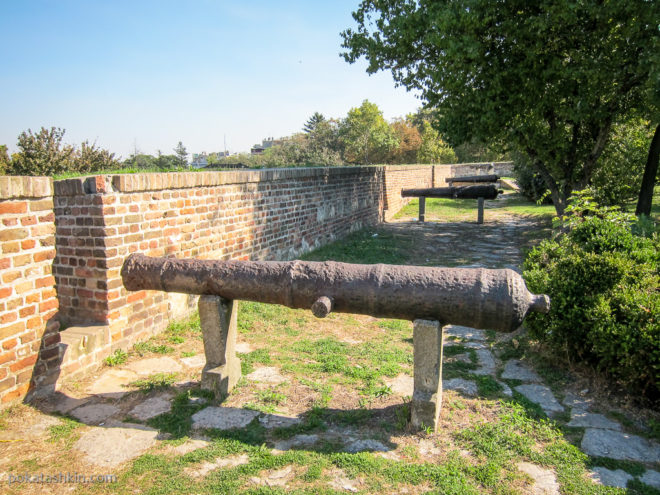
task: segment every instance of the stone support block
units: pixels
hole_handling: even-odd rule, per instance
[[[419,319],[414,321],[413,337],[414,355],[414,389],[411,408],[411,422],[414,429],[430,428],[435,432],[437,428],[442,400],[442,379],[443,325],[437,321]]]
[[[240,361],[236,355],[237,325],[237,318],[238,306],[237,302],[224,299],[218,296],[204,295],[199,298],[198,304],[206,359],[206,364],[202,372],[202,388],[213,391],[217,395],[227,395],[239,380],[241,376],[241,370]]]

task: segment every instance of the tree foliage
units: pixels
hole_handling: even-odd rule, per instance
[[[423,122],[422,125],[420,146],[418,151],[417,160],[418,163],[456,163],[457,159],[454,151],[442,138],[437,130],[428,122]]]
[[[358,28],[343,31],[345,59],[351,63],[364,55],[368,61],[368,71],[390,70],[397,82],[410,89],[420,90],[428,105],[440,111],[441,130],[454,144],[476,140],[488,142],[505,142],[528,156],[532,165],[546,181],[558,212],[563,211],[571,191],[586,186],[590,181],[609,137],[612,125],[619,117],[641,103],[643,89],[650,74],[649,61],[660,48],[658,37],[659,2],[640,0],[601,2],[594,0],[542,0],[537,2],[474,0],[364,0],[353,15]]]
[[[376,104],[364,100],[360,106],[350,109],[346,118],[342,120],[339,129],[340,137],[344,145],[344,158],[348,163],[361,164],[379,163],[398,145],[395,134],[383,117],[382,113]]]
[[[174,150],[177,161],[177,166],[182,168],[188,166],[188,162],[187,159],[188,153],[185,147],[180,140]]]
[[[48,129],[42,127],[39,132],[35,134],[29,129],[21,133],[18,138],[18,147],[20,151],[12,156],[10,173],[14,175],[52,175],[72,170],[74,166],[74,147],[62,143],[65,129],[52,127]]]

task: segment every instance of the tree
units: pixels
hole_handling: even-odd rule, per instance
[[[20,151],[12,156],[10,173],[14,175],[52,175],[72,170],[74,158],[74,148],[69,145],[63,144],[62,140],[65,133],[64,129],[52,127],[48,129],[43,127],[36,135],[29,129],[21,133],[18,138],[18,147]]]
[[[421,142],[417,157],[417,163],[456,163],[456,155],[453,150],[441,137],[438,131],[428,122],[422,122]]]
[[[177,146],[174,150],[177,160],[177,166],[184,168],[188,166],[187,158],[188,152],[180,140]]]
[[[7,174],[11,167],[11,160],[8,154],[8,149],[6,145],[0,145],[0,175],[4,175]]]
[[[315,112],[307,121],[303,127],[303,131],[308,134],[312,134],[318,127],[322,123],[326,121],[325,117],[319,112]]]
[[[656,127],[649,149],[641,186],[635,214],[649,216],[651,212],[654,186],[658,172],[660,157],[660,123]]]
[[[542,0],[535,2],[476,0],[364,0],[353,15],[359,27],[343,31],[344,58],[351,63],[364,55],[369,62],[368,73],[390,69],[396,82],[410,89],[420,90],[425,101],[440,114],[440,129],[454,144],[472,141],[504,142],[527,156],[546,182],[558,213],[563,213],[569,193],[588,185],[610,135],[612,124],[642,101],[642,89],[652,69],[650,54],[659,51],[657,28],[660,15],[660,3],[640,0],[600,2],[595,0]]]
[[[391,129],[397,140],[398,146],[391,151],[387,159],[387,163],[404,164],[411,164],[417,162],[418,152],[422,143],[422,139],[419,130],[409,120],[397,119],[391,125]]]
[[[364,100],[360,107],[350,109],[345,119],[341,122],[339,131],[344,147],[344,158],[350,163],[370,164],[373,160],[383,159],[398,143],[392,130],[383,117],[382,113],[376,104]]]
[[[120,165],[114,154],[106,150],[97,147],[95,142],[91,146],[87,140],[81,144],[80,149],[75,151],[73,157],[73,169],[77,172],[89,173],[116,168]]]

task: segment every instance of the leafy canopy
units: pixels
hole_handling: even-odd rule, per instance
[[[659,3],[643,0],[617,1],[575,0],[508,1],[474,0],[364,0],[353,15],[358,27],[343,32],[344,58],[351,63],[363,56],[368,60],[368,73],[389,69],[397,83],[420,91],[424,100],[441,115],[440,130],[454,145],[475,139],[488,142],[501,141],[526,154],[547,183],[558,211],[563,211],[571,191],[588,184],[609,136],[612,125],[619,117],[641,102],[642,90],[649,76],[649,62],[660,47],[658,40]]]

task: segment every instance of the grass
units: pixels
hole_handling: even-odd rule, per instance
[[[495,200],[485,202],[485,210],[484,215],[486,220],[503,215],[512,215],[537,219],[548,223],[556,213],[553,205],[538,205],[517,194],[507,194]],[[475,221],[477,212],[476,200],[469,199],[427,198],[426,203],[426,221],[446,221],[450,222]],[[395,215],[395,219],[411,217],[417,218],[419,208],[419,199],[413,199]]]
[[[588,480],[588,469],[598,466],[624,470],[636,476],[655,466],[586,456],[575,446],[584,431],[566,428],[567,414],[550,421],[540,407],[514,391],[513,398],[504,397],[502,383],[493,377],[474,374],[478,364],[477,352],[460,341],[444,349],[443,379],[458,377],[475,381],[479,395],[474,398],[445,390],[439,432],[410,430],[411,399],[394,394],[388,383],[399,375],[412,376],[412,323],[404,320],[377,319],[358,315],[332,314],[320,321],[304,310],[240,301],[238,323],[239,341],[247,342],[253,350],[240,355],[243,379],[225,399],[193,386],[177,384],[183,374],[165,373],[152,375],[131,384],[148,393],[164,387],[174,394],[171,410],[147,421],[165,440],[118,470],[118,483],[84,486],[85,493],[205,494],[226,493],[261,494],[330,494],[347,493],[329,484],[336,478],[348,479],[360,493],[428,493],[505,495],[530,491],[530,480],[516,467],[519,462],[529,462],[554,472],[563,494],[622,494],[626,491],[600,487]],[[306,256],[310,259],[373,263],[377,262],[414,263],[411,238],[380,229],[367,229]],[[172,323],[164,333],[136,346],[129,353],[111,355],[113,363],[162,352],[188,358],[203,353],[199,316]],[[269,430],[256,419],[245,427],[224,431],[211,429],[192,432],[192,415],[209,405],[248,408],[267,414],[299,415],[300,423]],[[532,364],[552,388],[563,388],[567,375],[537,354],[534,344],[524,337],[499,344],[489,331],[487,345],[500,353],[500,360],[522,359]],[[61,424],[49,428],[44,442],[62,458],[74,452],[72,445],[88,427],[64,417]],[[287,380],[279,385],[252,382],[244,376],[263,366],[277,367]],[[376,452],[346,453],[346,443],[362,438],[374,439],[394,450],[383,455]],[[318,435],[318,442],[277,453],[272,450],[275,443],[299,435]],[[232,467],[220,467],[203,476],[194,475],[205,463],[244,455],[245,463]],[[284,487],[253,482],[279,470],[291,468]],[[209,441],[207,445],[181,456],[172,450],[198,435]],[[22,465],[14,460],[14,469],[42,468],[40,453],[25,452]],[[651,495],[658,492],[634,480],[627,493]],[[0,435],[15,424],[15,414],[0,413]],[[115,402],[129,401],[125,411],[144,396],[133,392]],[[530,216],[526,206],[511,202],[508,206]],[[430,444],[438,448],[436,454],[423,453],[422,446]],[[198,370],[185,376],[198,383]],[[650,423],[650,433],[660,429],[656,423]],[[519,383],[508,379],[507,384],[513,388]],[[452,358],[465,354],[466,362]]]

